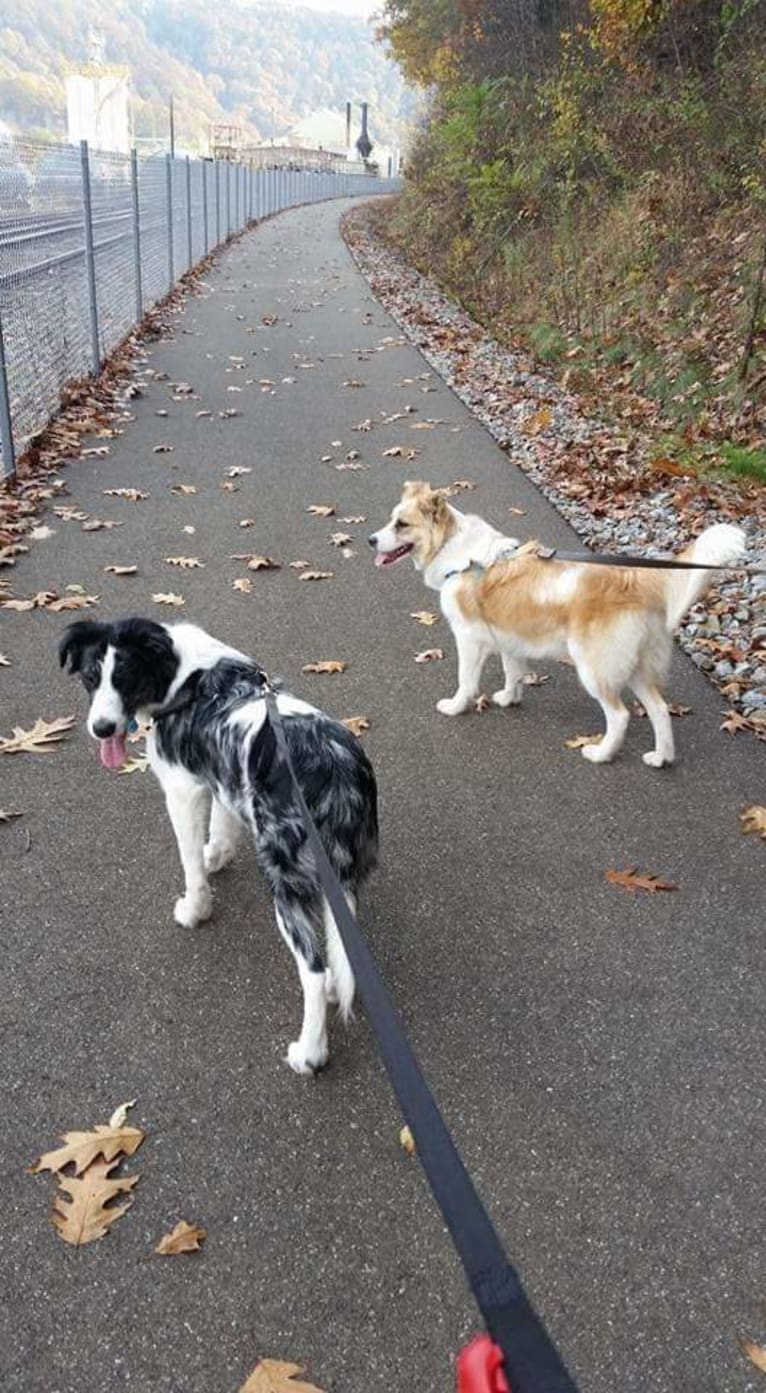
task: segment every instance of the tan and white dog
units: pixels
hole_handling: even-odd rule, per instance
[[[423,482],[408,482],[388,524],[368,538],[381,568],[410,556],[429,588],[439,591],[442,610],[454,634],[458,657],[458,689],[453,697],[438,701],[437,710],[452,717],[469,709],[478,695],[484,662],[493,653],[501,657],[505,683],[491,698],[501,708],[521,702],[524,675],[532,659],[571,659],[586,691],[600,703],[607,724],[604,737],[582,748],[583,757],[597,764],[611,760],[624,742],[630,715],[621,695],[628,686],[645,707],[654,733],[655,747],[643,755],[644,763],[656,768],[674,761],[674,744],[670,714],[662,692],[672,652],[672,634],[687,610],[704,594],[712,579],[712,572],[626,569],[542,559],[536,542],[523,543],[503,535],[476,515],[465,515],[449,504],[444,493]],[[680,555],[680,559],[719,566],[738,561],[745,549],[744,532],[733,525],[712,525]]]

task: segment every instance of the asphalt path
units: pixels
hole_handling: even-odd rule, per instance
[[[339,237],[340,203],[296,209],[260,226],[222,255],[166,342],[150,347],[133,416],[104,459],[87,457],[65,470],[72,503],[122,527],[93,533],[49,515],[55,535],[34,544],[10,575],[17,596],[74,583],[102,597],[92,615],[193,619],[286,677],[293,689],[340,716],[365,715],[381,793],[382,861],[360,918],[467,1163],[532,1297],[585,1393],[747,1393],[761,1377],[739,1353],[737,1335],[763,1332],[763,846],[738,829],[742,805],[763,801],[763,747],[719,732],[721,699],[679,652],[669,694],[693,713],[674,722],[679,762],[671,771],[646,769],[647,721],[633,720],[623,755],[610,767],[589,766],[564,740],[599,728],[599,713],[565,666],[541,666],[551,680],[527,692],[521,709],[444,719],[434,704],[454,689],[454,652],[444,621],[425,629],[410,612],[437,607],[407,563],[384,574],[373,568],[365,534],[385,520],[405,478],[476,482],[464,501],[505,530],[571,546],[571,531],[418,354],[372,297]],[[171,918],[181,879],[172,834],[151,774],[107,775],[82,724],[55,753],[1,760],[0,804],[25,816],[0,828],[3,886],[2,1202],[0,1384],[7,1393],[235,1393],[261,1355],[295,1360],[326,1393],[446,1393],[453,1385],[451,1355],[479,1324],[418,1164],[399,1148],[399,1118],[364,1017],[333,1031],[331,1067],[314,1083],[295,1078],[281,1061],[301,1014],[298,982],[248,853],[217,880],[214,919],[190,933]],[[48,1224],[52,1180],[23,1170],[65,1130],[105,1122],[116,1105],[132,1097],[147,1139],[130,1167],[141,1174],[132,1209],[103,1241],[75,1251]],[[0,669],[1,732],[86,708],[83,692],[57,668],[55,644],[70,615],[2,612],[0,647],[13,665]],[[152,1258],[156,1240],[182,1216],[208,1229],[200,1254]],[[606,882],[605,870],[637,865],[679,885],[677,893],[632,895]],[[251,574],[231,554],[265,552],[283,567]],[[307,661],[345,660],[343,675],[302,676]],[[301,558],[334,578],[305,583],[287,563]],[[149,491],[140,503],[102,495],[113,486]],[[178,571],[164,557],[199,556],[205,569]],[[183,610],[152,603],[155,592],[182,593]],[[439,645],[446,660],[418,666],[415,653]],[[139,564],[135,578],[105,575],[109,563]],[[328,540],[336,529],[353,535],[348,558]],[[421,452],[412,460],[382,455],[395,445]],[[327,521],[306,512],[312,504],[335,505]],[[364,470],[336,470],[357,449]],[[173,400],[177,382],[190,384],[194,398]],[[241,576],[253,579],[249,595],[231,589]]]

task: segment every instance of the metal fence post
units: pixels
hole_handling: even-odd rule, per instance
[[[220,164],[217,160],[214,165],[215,177],[215,208],[216,230],[216,246],[219,246],[221,242],[221,209],[220,186]]]
[[[234,228],[237,233],[240,229],[240,175],[241,167],[238,163],[235,167],[235,201]]]
[[[9,390],[2,323],[2,318],[0,315],[0,445],[2,449],[2,471],[0,477],[8,477],[15,474],[15,452]]]
[[[207,257],[209,250],[208,208],[208,183],[207,170],[209,166],[207,161],[203,161],[201,166],[202,170],[202,200],[204,232],[204,253]]]
[[[173,159],[169,152],[166,156],[166,200],[168,243],[168,270],[169,274],[168,283],[169,292],[173,290],[174,283],[174,256],[173,233],[173,184],[172,169]]]
[[[191,161],[188,154],[186,157],[186,188],[187,242],[188,269],[191,269],[193,262],[192,231],[191,181]]]
[[[232,166],[231,162],[227,162],[226,167],[227,172],[226,185],[226,210],[227,240],[231,233],[232,228],[231,219],[231,174]]]
[[[143,317],[143,302],[141,260],[140,225],[140,219],[137,151],[134,146],[130,153],[130,163],[132,206],[134,261],[135,291],[136,299],[136,322],[139,323]]]
[[[86,279],[88,295],[91,341],[91,364],[94,375],[98,375],[101,365],[99,337],[95,263],[88,142],[82,139],[80,143],[85,247]]]

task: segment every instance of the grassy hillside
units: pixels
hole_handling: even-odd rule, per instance
[[[387,0],[388,41],[410,78],[433,89],[432,113],[411,154],[408,189],[388,225],[388,232],[502,337],[531,346],[570,385],[623,423],[626,431],[649,428],[659,454],[688,468],[722,467],[766,475],[766,5],[762,0],[513,0]]]
[[[108,7],[100,0],[0,0],[0,118],[14,128],[45,137],[65,134],[65,76],[86,59],[88,28],[96,25],[104,35],[107,61],[128,70],[131,79],[137,136],[160,134],[166,129],[168,96],[175,94],[178,143],[193,148],[205,144],[210,121],[234,120],[262,138],[270,136],[273,117],[277,133],[320,105],[341,109],[347,99],[370,102],[372,137],[385,144],[401,139],[403,112],[407,102],[401,74],[376,44],[369,26],[343,15],[323,14],[306,8],[233,0],[217,7],[206,0],[115,0]]]

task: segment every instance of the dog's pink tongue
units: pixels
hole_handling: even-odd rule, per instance
[[[388,564],[388,554],[384,553],[376,553],[374,560],[376,567],[382,567]]]
[[[111,770],[120,769],[125,762],[127,756],[125,738],[125,734],[117,734],[107,739],[101,740],[99,749],[101,762],[104,767]]]

